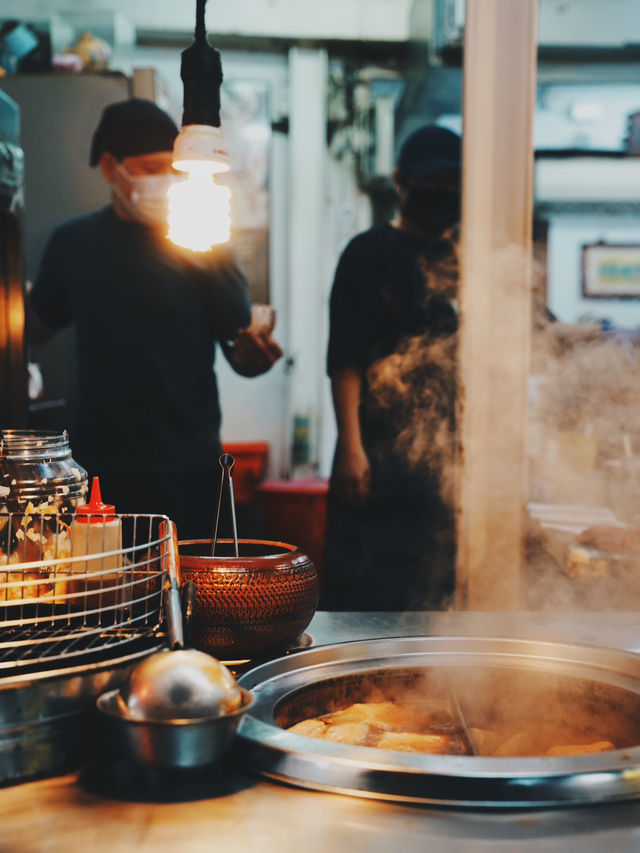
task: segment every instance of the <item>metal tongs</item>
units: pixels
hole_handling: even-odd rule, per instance
[[[215,550],[217,542],[222,500],[225,482],[225,477],[228,483],[231,518],[233,530],[234,552],[235,557],[239,557],[235,504],[232,477],[232,472],[235,465],[235,460],[233,456],[225,453],[220,456],[219,463],[222,469],[222,473],[217,510],[214,534],[212,539],[211,556],[215,556]]]

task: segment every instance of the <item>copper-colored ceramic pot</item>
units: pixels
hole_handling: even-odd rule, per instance
[[[235,558],[233,540],[217,540],[215,556],[211,557],[211,540],[192,540],[179,542],[180,573],[183,584],[193,581],[195,585],[194,610],[191,622],[191,641],[193,646],[224,660],[261,657],[282,652],[295,645],[314,615],[318,605],[319,585],[317,572],[311,560],[294,545],[276,541],[243,539],[238,542],[239,556]]]

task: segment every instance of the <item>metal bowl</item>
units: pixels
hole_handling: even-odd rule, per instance
[[[202,718],[165,720],[144,720],[127,715],[126,708],[120,699],[120,691],[116,689],[103,694],[97,700],[98,711],[108,717],[116,736],[121,754],[126,758],[149,769],[159,770],[200,768],[213,763],[222,757],[229,749],[241,719],[253,703],[253,696],[247,691],[242,689],[242,706],[236,710],[222,716]]]
[[[310,558],[293,545],[277,541],[242,539],[238,541],[239,557],[233,556],[233,540],[217,540],[215,556],[211,556],[211,540],[192,540],[179,543],[180,576],[183,583],[193,582],[195,586],[194,612],[191,622],[191,643],[193,647],[225,660],[262,657],[285,651],[296,643],[311,620],[318,606],[319,584],[317,572]]]

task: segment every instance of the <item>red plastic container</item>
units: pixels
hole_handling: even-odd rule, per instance
[[[235,503],[240,506],[254,504],[256,500],[256,490],[258,486],[264,479],[267,467],[269,450],[269,444],[265,442],[255,442],[247,443],[240,442],[236,443],[223,443],[222,448],[224,453],[230,454],[235,460],[235,466],[232,473]]]
[[[262,524],[265,537],[295,543],[302,551],[310,556],[321,578],[326,527],[328,480],[319,478],[299,480],[266,480],[257,488],[262,515]]]

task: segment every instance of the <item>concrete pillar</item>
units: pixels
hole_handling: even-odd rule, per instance
[[[459,431],[462,465],[459,500],[458,551],[459,605],[470,609],[510,609],[520,607],[527,492],[526,462],[527,403],[531,326],[531,242],[533,199],[533,122],[536,76],[536,28],[538,0],[467,0],[464,48],[463,109],[463,203],[461,260],[460,405]]]

